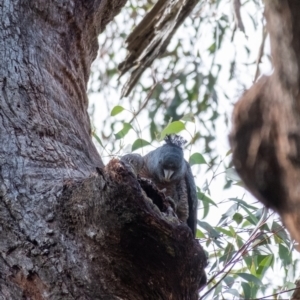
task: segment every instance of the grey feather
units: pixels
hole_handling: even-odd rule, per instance
[[[197,220],[198,202],[197,191],[193,175],[191,169],[191,168],[188,162],[186,162],[187,167],[187,171],[185,176],[186,184],[188,191],[188,198],[189,212],[189,216],[187,222],[188,226],[192,229],[194,236],[196,235],[197,224]]]
[[[169,136],[165,139],[166,144],[150,152],[143,157],[137,154],[128,154],[122,157],[121,160],[130,164],[134,171],[142,177],[150,179],[160,190],[164,190],[166,196],[171,197],[175,205],[175,211],[179,219],[186,223],[191,229],[194,236],[196,235],[197,215],[197,196],[196,187],[190,166],[186,160],[184,160],[182,145],[186,142],[179,136],[175,135],[176,136]]]
[[[128,154],[121,157],[121,161],[122,161],[127,164],[129,164],[133,171],[136,175],[141,171],[144,165],[144,159],[141,155],[137,154],[130,153],[132,154]]]

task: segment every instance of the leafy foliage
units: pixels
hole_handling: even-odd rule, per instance
[[[189,163],[191,166],[197,164],[206,164],[206,162],[203,156],[204,155],[202,155],[199,153],[195,153],[191,155],[189,159]]]
[[[90,110],[91,118],[95,128],[93,135],[103,158],[108,160],[111,156],[133,151],[146,151],[153,146],[158,146],[160,141],[168,134],[179,133],[189,142],[186,148],[187,159],[196,175],[197,193],[200,204],[197,237],[207,252],[209,263],[207,270],[209,282],[207,286],[201,293],[201,299],[253,299],[268,296],[268,299],[287,299],[289,294],[284,291],[293,288],[296,275],[298,257],[293,248],[293,243],[275,214],[262,208],[244,189],[243,184],[230,163],[230,153],[227,141],[228,126],[233,103],[244,89],[252,83],[254,75],[264,69],[264,64],[256,64],[258,48],[263,25],[262,18],[263,7],[259,0],[242,2],[242,14],[245,27],[245,34],[237,31],[233,34],[232,27],[232,13],[228,1],[222,0],[200,1],[193,13],[185,22],[171,42],[165,54],[146,71],[129,97],[120,99],[120,94],[125,78],[118,78],[117,66],[125,56],[124,41],[133,28],[153,5],[155,1],[137,1],[131,0],[119,15],[99,38],[100,44],[99,56],[94,65],[89,88],[91,103]],[[259,59],[269,66],[268,54]]]

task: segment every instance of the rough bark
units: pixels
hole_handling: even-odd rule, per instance
[[[206,260],[204,252],[198,242],[192,238],[192,232],[186,225],[179,222],[178,218],[169,213],[167,199],[146,181],[142,182],[143,190],[134,173],[130,172],[122,163],[115,159],[110,162],[103,170],[78,185],[76,189],[72,188],[66,188],[62,198],[60,225],[63,230],[68,232],[68,237],[75,245],[79,245],[82,252],[81,259],[85,261],[86,270],[79,269],[78,278],[85,277],[91,277],[99,279],[101,288],[97,285],[87,286],[85,290],[94,297],[90,299],[113,299],[112,295],[117,296],[121,299],[198,299],[197,291],[204,282],[205,274],[203,269],[206,265]],[[146,196],[145,191],[152,196],[152,200]],[[74,251],[78,251],[78,247],[70,246]],[[83,204],[82,199],[87,199]]]
[[[192,238],[188,227],[168,218],[168,213],[162,213],[146,196],[133,174],[116,160],[105,168],[91,140],[87,104],[86,87],[91,63],[97,53],[97,36],[127,0],[34,0],[5,0],[0,3],[0,230],[0,299],[192,299],[196,299],[205,263],[205,256],[201,247]]]
[[[233,153],[233,161],[238,172],[251,192],[268,207],[278,212],[281,216],[284,223],[294,238],[300,243],[300,167],[300,97],[299,93],[300,75],[299,71],[300,63],[300,2],[296,0],[265,0],[265,14],[267,21],[267,29],[270,35],[274,72],[270,77],[263,77],[244,94],[236,105],[233,116],[233,129],[230,137]]]

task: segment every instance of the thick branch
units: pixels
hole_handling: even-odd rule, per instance
[[[122,92],[122,96],[128,96],[131,91],[136,84],[143,73],[153,62],[159,56],[164,53],[171,39],[179,27],[190,14],[198,2],[197,0],[158,0],[154,6],[126,39],[128,52],[126,59],[119,65],[119,69],[121,72],[121,76],[131,70],[130,76],[123,88]]]
[[[206,256],[198,242],[193,239],[191,231],[186,224],[181,224],[176,216],[169,212],[162,195],[152,186],[152,199],[159,198],[161,210],[152,202],[141,188],[134,174],[127,170],[124,165],[117,160],[112,160],[107,166],[104,171],[86,180],[76,188],[66,189],[62,201],[63,208],[60,220],[62,228],[72,228],[67,237],[81,243],[87,264],[93,268],[85,270],[84,278],[91,276],[102,279],[98,291],[90,291],[90,298],[111,299],[117,296],[123,299],[198,299],[198,290],[206,281],[204,270],[206,264]]]
[[[300,129],[299,125],[300,117],[299,86],[300,80],[299,73],[300,61],[298,53],[300,53],[300,3],[296,0],[279,1],[266,0],[266,10],[267,28],[270,34],[274,67],[274,72],[271,77],[263,77],[245,93],[236,105],[233,116],[233,129],[230,137],[233,153],[233,161],[239,173],[251,192],[266,205],[279,213],[293,237],[299,242],[300,238],[299,228],[300,224],[300,168]]]

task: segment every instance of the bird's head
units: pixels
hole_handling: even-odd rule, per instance
[[[151,164],[152,164],[151,168],[159,181],[170,182],[180,180],[185,175],[185,171],[186,165],[184,159],[182,146],[185,142],[181,137],[176,135],[177,136],[168,136],[165,138],[166,144],[160,147],[153,152],[154,155],[152,156],[154,159]]]
[[[159,162],[159,172],[162,176],[161,180],[169,182],[169,181],[173,181],[181,178],[182,176],[182,170],[184,161],[183,156],[183,151],[177,147],[176,147],[169,145],[164,145],[161,150],[161,156]]]

